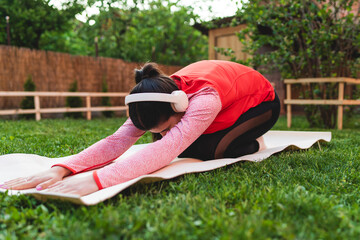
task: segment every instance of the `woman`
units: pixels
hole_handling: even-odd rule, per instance
[[[109,187],[155,171],[167,165],[176,157],[188,157],[206,160],[221,158],[232,158],[253,153],[260,150],[264,147],[261,138],[277,121],[280,110],[279,100],[271,84],[258,72],[248,67],[233,62],[214,60],[207,60],[194,63],[180,70],[169,77],[161,73],[155,64],[148,63],[140,70],[136,70],[135,79],[137,83],[126,100],[129,106],[130,118],[112,135],[98,142],[64,162],[56,165],[44,172],[25,178],[19,178],[5,183],[1,188],[24,189],[36,187],[36,189],[70,194],[87,195],[100,189]],[[153,134],[155,141],[135,154],[113,164],[105,166],[121,155],[143,135],[147,130]],[[81,178],[60,180],[69,175],[91,170],[100,167],[91,175]]]

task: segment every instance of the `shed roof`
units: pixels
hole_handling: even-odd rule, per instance
[[[214,29],[222,28],[226,27],[235,26],[244,23],[239,16],[228,16],[230,17],[218,18],[217,18],[207,22],[197,23],[194,24],[193,27],[201,32],[202,34],[207,35],[208,35],[209,30]]]

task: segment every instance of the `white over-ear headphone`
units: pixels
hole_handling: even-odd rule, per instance
[[[139,93],[131,94],[125,97],[125,104],[128,105],[129,103],[146,101],[150,101],[167,102],[171,103],[171,106],[175,112],[185,112],[188,106],[188,98],[185,92],[180,90],[175,90],[177,91],[173,91],[171,94],[163,93]]]

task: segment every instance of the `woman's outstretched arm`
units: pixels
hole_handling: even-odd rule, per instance
[[[72,156],[67,160],[61,163],[57,164],[53,166],[60,166],[65,168],[69,170],[74,174],[86,171],[103,166],[111,162],[120,156],[141,137],[144,133],[144,131],[137,129],[133,124],[129,117],[126,122],[113,134],[97,142],[79,153]]]
[[[36,187],[37,190],[42,190],[47,188],[62,180],[65,177],[71,174],[74,174],[85,171],[105,165],[112,161],[124,153],[129,147],[133,145],[136,141],[144,132],[136,128],[129,118],[115,133],[108,137],[99,141],[81,152],[72,156],[64,162],[54,165],[51,169],[26,177],[17,178],[6,182],[0,186],[0,188],[19,190],[27,189]],[[92,188],[95,192],[97,189],[97,185],[96,188]],[[89,179],[92,180],[96,186],[94,179]]]

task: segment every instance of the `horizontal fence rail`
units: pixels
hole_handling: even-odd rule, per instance
[[[0,97],[17,97],[34,96],[34,109],[14,109],[0,110],[0,115],[5,115],[28,114],[35,114],[35,118],[37,121],[41,120],[41,113],[54,113],[77,112],[86,112],[86,118],[91,121],[91,112],[96,111],[127,111],[128,107],[124,105],[122,106],[103,106],[91,107],[91,97],[118,97],[123,98],[129,94],[126,92],[76,92],[33,92],[11,91],[12,92],[4,91],[0,91]],[[40,97],[86,97],[86,106],[77,108],[66,107],[52,108],[41,108],[40,101]]]
[[[341,83],[356,84],[360,84],[360,80],[352,78],[338,77],[333,77],[331,78],[308,78],[290,79],[285,79],[285,84],[295,84],[299,83],[303,84],[308,83]]]

